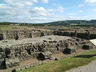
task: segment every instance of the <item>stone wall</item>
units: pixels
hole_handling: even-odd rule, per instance
[[[27,38],[34,38],[43,36],[52,35],[53,35],[53,31],[47,30],[49,31],[45,31],[35,30],[11,30],[13,31],[9,30],[4,30],[6,31],[0,31],[0,40],[6,40],[15,39],[15,40]]]
[[[61,52],[65,54],[70,54],[77,51],[77,50],[82,49],[90,49],[94,48],[94,45],[89,42],[88,39],[92,39],[96,38],[96,33],[95,31],[81,30],[11,30],[13,31],[9,30],[3,30],[1,31],[0,32],[0,69],[7,68],[19,65],[20,62],[24,60],[31,59],[29,58],[45,59],[50,57],[51,53],[54,54],[60,53]],[[54,36],[54,35],[58,35],[59,36]]]
[[[33,38],[31,38],[19,40],[12,40],[0,41],[0,68],[7,68],[15,66],[19,64],[19,62],[32,58],[38,58],[38,57],[40,53],[44,54],[46,55],[44,56],[48,56],[46,54],[49,53],[55,54],[61,52],[65,54],[70,54],[77,51],[77,50],[81,49],[88,49],[89,46],[89,49],[95,47],[88,41],[83,39],[75,38],[68,37],[62,36],[46,36],[42,37],[41,38],[39,37],[31,39]],[[86,48],[84,47],[85,44],[88,47]]]
[[[86,30],[76,30],[72,29],[74,30],[11,30],[13,31],[10,30],[0,31],[0,40],[7,40],[8,38],[8,40],[12,39],[19,40],[17,39],[31,38],[42,37],[43,36],[54,35],[65,36],[76,37],[86,39],[95,39],[96,37],[96,32],[94,31],[92,31],[88,30],[90,31]]]
[[[54,31],[54,35],[65,36],[76,37],[84,39],[95,39],[96,37],[96,32],[92,31],[94,32],[90,31],[82,30],[64,30],[66,31],[62,30],[64,31],[56,30],[58,31]]]

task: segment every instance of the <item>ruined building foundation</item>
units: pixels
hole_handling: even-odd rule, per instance
[[[74,37],[75,38],[64,36],[56,36],[52,35],[50,36],[46,36],[34,38],[28,38],[20,40],[6,40],[0,41],[0,67],[1,69],[6,68],[8,68],[19,65],[20,62],[31,58],[43,59],[50,59],[52,54],[56,54],[61,52],[65,54],[70,54],[77,51],[77,50],[82,49],[90,49],[94,48],[94,45],[90,42],[87,40],[82,39]]]

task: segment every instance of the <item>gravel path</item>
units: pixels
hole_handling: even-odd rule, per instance
[[[94,61],[92,61],[92,62],[85,66],[78,67],[78,68],[67,71],[68,72],[96,72],[96,60]]]

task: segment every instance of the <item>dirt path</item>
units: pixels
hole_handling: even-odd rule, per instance
[[[87,65],[76,68],[68,71],[66,72],[96,72],[96,60],[94,61],[93,61]]]

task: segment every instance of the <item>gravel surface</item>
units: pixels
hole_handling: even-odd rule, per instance
[[[85,66],[78,67],[78,68],[67,71],[68,72],[96,72],[96,60],[94,61],[92,61],[92,62]]]

